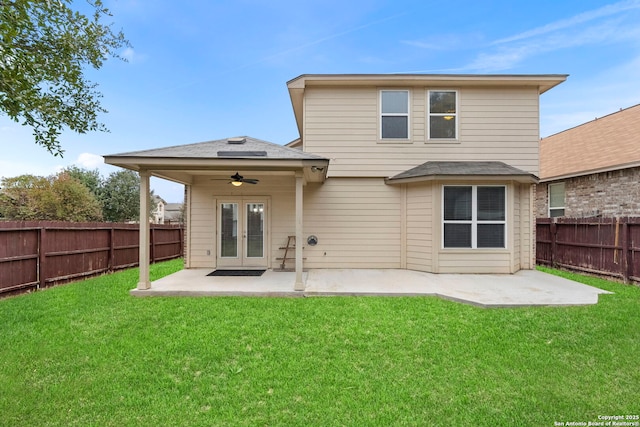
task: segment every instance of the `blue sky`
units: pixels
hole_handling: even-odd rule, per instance
[[[299,137],[285,83],[302,74],[331,73],[398,73],[571,74],[566,82],[541,96],[541,133],[543,137],[624,108],[640,103],[640,0],[606,1],[575,0],[499,1],[350,0],[297,1],[259,0],[216,1],[106,0],[116,30],[121,28],[133,46],[121,53],[130,61],[109,60],[99,71],[88,70],[88,77],[99,84],[107,114],[101,116],[111,133],[62,134],[64,158],[54,157],[34,143],[30,130],[0,115],[0,177],[24,174],[49,175],[68,165],[99,169],[104,176],[118,169],[103,165],[100,155],[246,135],[282,144]],[[152,188],[168,202],[182,201],[183,186],[154,178]]]

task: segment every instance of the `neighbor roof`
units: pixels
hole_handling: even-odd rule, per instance
[[[460,178],[467,179],[471,177],[497,178],[502,179],[508,178],[521,182],[537,182],[537,177],[530,173],[498,161],[430,161],[403,172],[387,179],[387,183],[395,183],[419,181],[430,179],[445,179]]]
[[[631,167],[640,166],[640,104],[619,111],[542,139],[540,150],[540,159],[541,181],[548,181]]]

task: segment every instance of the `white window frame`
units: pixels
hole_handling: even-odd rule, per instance
[[[411,109],[411,91],[408,89],[379,89],[379,141],[404,142],[411,140],[411,121],[410,117]],[[384,116],[407,117],[407,138],[383,138],[383,127],[382,120]],[[383,103],[382,96],[383,92],[407,92],[407,113],[383,113]]]
[[[547,189],[548,189],[547,193],[548,203],[548,217],[553,218],[551,211],[562,210],[562,215],[558,215],[554,217],[564,217],[566,210],[566,187],[565,182],[557,182],[559,183],[548,184]],[[562,189],[563,195],[563,201],[562,206],[551,206],[551,188],[559,187],[562,186],[563,190]]]
[[[443,185],[441,193],[441,248],[448,250],[498,250],[507,249],[508,235],[507,219],[508,217],[508,190],[506,185],[484,185],[470,184],[466,185],[458,184],[456,185]],[[471,187],[472,191],[472,220],[445,220],[445,187]],[[478,220],[477,192],[478,187],[499,187],[504,189],[505,205],[504,216],[505,220]],[[471,224],[471,247],[445,247],[445,223],[456,224]],[[489,224],[502,224],[504,228],[504,241],[502,247],[484,247],[478,248],[477,243],[477,228],[480,223],[480,225]]]
[[[452,89],[429,89],[427,92],[426,104],[427,110],[427,137],[429,141],[436,142],[440,142],[457,141],[459,136],[459,91]],[[432,113],[430,110],[430,96],[432,92],[451,92],[455,93],[455,101],[456,113]],[[455,134],[453,138],[432,138],[431,133],[431,117],[444,117],[447,116],[453,116],[455,122],[455,126],[454,130]]]

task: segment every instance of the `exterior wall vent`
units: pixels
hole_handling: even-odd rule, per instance
[[[229,144],[234,144],[239,145],[237,144],[242,144],[246,143],[246,138],[242,137],[236,137],[234,138],[229,138],[227,142]]]

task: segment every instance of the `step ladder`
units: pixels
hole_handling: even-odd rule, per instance
[[[284,250],[284,255],[275,259],[277,260],[281,260],[280,269],[285,271],[286,265],[287,260],[295,260],[295,256],[296,238],[295,236],[288,236],[286,246],[278,248],[281,250]],[[303,260],[305,259],[307,258],[303,258]]]

